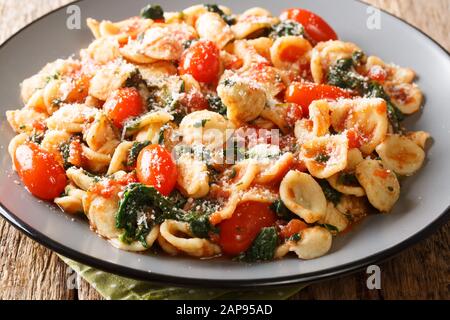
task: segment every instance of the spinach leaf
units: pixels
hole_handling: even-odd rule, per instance
[[[133,183],[128,185],[124,192],[123,197],[120,201],[119,208],[115,218],[116,222],[116,227],[124,230],[121,240],[128,243],[137,240],[141,242],[144,247],[147,246],[145,238],[150,231],[153,225],[162,223],[166,219],[177,219],[184,215],[184,211],[178,208],[167,198],[163,196],[153,187],[146,186],[139,183]]]
[[[275,201],[270,205],[270,209],[276,213],[278,217],[284,220],[288,221],[296,217],[284,204],[280,199],[279,199]]]
[[[322,224],[321,226],[326,228],[326,229],[332,233],[338,233],[339,231],[339,230],[336,226],[329,224]]]
[[[338,178],[338,183],[343,185],[352,186],[358,186],[359,184],[359,183],[354,173],[342,172],[340,172]]]
[[[150,141],[143,141],[141,142],[135,141],[129,151],[127,158],[127,163],[126,161],[127,166],[131,167],[135,165],[137,158],[141,150],[150,144]]]
[[[208,94],[207,97],[206,96],[209,105],[209,109],[214,112],[216,112],[222,115],[226,115],[227,111],[227,109],[225,105],[223,103],[220,97],[214,95]]]
[[[274,259],[275,250],[278,242],[278,237],[277,232],[275,227],[267,227],[262,229],[256,238],[253,242],[250,248],[245,252],[240,254],[237,258],[238,260],[250,262],[259,261],[266,261]]]
[[[327,180],[323,179],[322,180],[318,180],[318,182],[322,189],[327,200],[332,202],[336,206],[339,202],[341,198],[342,194],[338,191],[331,187]]]
[[[387,95],[382,86],[377,82],[368,80],[357,73],[354,69],[354,67],[359,65],[364,58],[364,53],[358,51],[353,54],[352,58],[344,59],[340,59],[328,69],[328,84],[343,88],[355,90],[359,95],[370,98],[381,98],[385,100],[387,104],[387,114],[390,122],[395,133],[403,131],[400,123],[405,117],[402,113],[392,102],[388,94]]]
[[[279,23],[273,26],[271,31],[269,35],[269,37],[276,39],[276,38],[286,36],[303,36],[304,34],[304,27],[300,24],[295,21],[290,20],[286,20]]]
[[[156,19],[164,19],[164,12],[161,6],[159,5],[148,4],[148,5],[141,9],[140,16],[146,19],[158,20]]]
[[[70,142],[64,142],[66,143],[62,143],[59,147],[59,150],[62,156],[63,160],[63,166],[66,170],[72,166],[73,165],[69,162],[70,154]]]

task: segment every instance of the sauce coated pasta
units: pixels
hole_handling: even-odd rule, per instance
[[[336,33],[320,16],[304,9],[286,9],[279,17],[262,8],[252,8],[237,15],[224,6],[207,4],[193,6],[179,12],[166,12],[158,5],[147,5],[138,16],[116,22],[86,20],[95,40],[81,51],[78,58],[57,59],[21,84],[22,109],[7,111],[7,119],[16,134],[8,148],[14,167],[28,191],[38,198],[54,202],[68,214],[87,216],[91,229],[119,249],[138,252],[157,247],[171,255],[188,255],[199,258],[223,255],[243,261],[260,261],[278,259],[290,254],[301,259],[313,259],[326,254],[332,246],[333,239],[369,214],[388,213],[400,197],[399,177],[412,175],[420,169],[426,156],[424,150],[429,134],[423,131],[408,132],[402,124],[404,118],[420,109],[424,97],[414,81],[414,70],[386,63],[376,56],[369,56],[356,44],[339,39]]]

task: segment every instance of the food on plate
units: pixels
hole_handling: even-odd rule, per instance
[[[277,16],[262,8],[252,8],[242,13],[234,13],[225,6],[206,4],[192,6],[179,12],[165,12],[160,5],[147,5],[138,16],[115,22],[88,18],[87,23],[94,36],[93,42],[76,56],[51,62],[21,84],[22,109],[7,111],[6,116],[16,134],[8,148],[14,168],[27,190],[39,199],[52,201],[68,214],[87,216],[91,229],[119,249],[138,252],[158,247],[169,255],[187,255],[199,258],[223,256],[249,262],[279,259],[289,254],[300,259],[313,259],[326,254],[332,246],[333,239],[368,215],[390,212],[401,195],[400,177],[413,175],[423,166],[428,132],[407,130],[401,120],[420,109],[423,101],[422,92],[414,82],[414,70],[383,62],[381,58],[369,55],[355,43],[340,40],[332,27],[319,15],[303,8],[287,9]]]

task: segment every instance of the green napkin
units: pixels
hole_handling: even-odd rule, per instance
[[[83,264],[74,261],[59,255],[62,260],[79,275],[95,288],[105,299],[132,300],[191,300],[214,299],[233,299],[244,300],[248,299],[275,300],[286,299],[299,292],[306,285],[296,285],[277,288],[242,290],[212,289],[205,289],[178,287],[169,287],[149,282],[134,280],[98,270]]]

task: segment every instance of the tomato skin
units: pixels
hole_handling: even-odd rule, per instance
[[[86,98],[88,96],[89,92],[90,81],[91,77],[85,74],[77,74],[72,83],[72,87],[67,96],[65,100],[69,103],[79,103],[83,102]]]
[[[291,127],[294,127],[296,122],[301,119],[303,118],[303,107],[299,105],[294,103],[290,103],[287,107],[286,114],[286,120],[287,124]]]
[[[205,110],[209,108],[209,104],[208,101],[200,91],[194,90],[185,95],[186,96],[182,99],[182,103],[186,106],[188,113],[191,113],[196,111]]]
[[[140,151],[137,161],[136,172],[138,180],[142,183],[154,187],[163,195],[168,196],[175,187],[177,180],[177,170],[175,162],[173,161],[171,153],[161,146],[159,145],[149,145]]]
[[[298,219],[293,219],[289,221],[287,225],[283,227],[284,228],[280,231],[280,235],[284,238],[287,239],[292,236],[307,228],[307,224],[302,221]]]
[[[104,104],[103,109],[104,109],[115,126],[119,128],[122,128],[125,121],[129,118],[139,116],[144,110],[144,106],[139,92],[136,88],[130,87],[120,88],[112,92]]]
[[[333,86],[324,84],[306,83],[294,82],[287,88],[285,95],[285,101],[298,104],[302,107],[303,114],[305,117],[309,116],[309,106],[314,100],[325,99],[336,100],[340,98],[350,98],[352,94],[340,88]]]
[[[184,51],[180,60],[179,67],[179,71],[180,75],[187,74],[191,74],[198,82],[211,83],[217,81],[219,75],[220,65],[220,53],[218,47],[211,41],[207,40],[203,40],[195,43],[190,47]]]
[[[53,154],[41,148],[36,143],[28,142],[17,148],[14,154],[14,164],[19,176],[29,191],[35,196],[43,200],[52,200],[56,197],[60,196],[64,189],[67,183],[67,180],[64,168],[58,163]]]
[[[338,38],[337,34],[327,22],[322,18],[318,15],[308,10],[299,8],[291,8],[293,9],[288,9],[283,12],[280,17],[281,20],[293,20],[303,25],[307,34],[313,41],[317,43],[323,41],[333,40],[337,40]]]
[[[276,215],[270,209],[270,205],[258,202],[249,201],[239,204],[230,219],[225,220],[219,224],[220,232],[219,244],[225,254],[234,256],[247,250],[251,245],[253,241],[257,236],[262,228],[273,226],[276,221]]]

